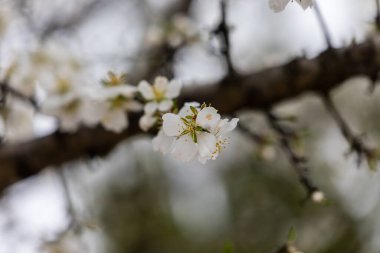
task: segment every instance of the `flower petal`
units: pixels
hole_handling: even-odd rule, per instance
[[[142,104],[135,100],[128,100],[125,104],[124,109],[125,107],[125,110],[133,112],[139,112],[141,111],[143,107]]]
[[[180,93],[182,86],[181,82],[180,82],[176,80],[172,80],[169,84],[166,91],[166,97],[172,99],[178,97]]]
[[[128,124],[128,120],[126,114],[123,110],[110,110],[102,119],[102,125],[108,130],[118,133],[122,131],[123,129],[127,128]]]
[[[197,134],[199,153],[199,155],[202,157],[211,157],[214,152],[215,154],[216,148],[216,141],[217,143],[216,137],[212,134],[204,132]]]
[[[174,141],[172,152],[173,156],[177,159],[185,162],[189,162],[193,160],[197,154],[198,150],[197,146],[191,138],[190,135],[184,135]]]
[[[154,98],[154,93],[152,87],[148,82],[144,80],[145,81],[141,81],[138,85],[138,90],[145,99],[150,100]]]
[[[279,12],[284,10],[286,6],[289,2],[291,0],[269,0],[269,5],[270,9],[271,9],[275,12]]]
[[[97,96],[96,94],[95,96],[99,99],[105,100],[111,98],[118,97],[116,96],[122,95],[128,98],[129,98],[133,97],[136,91],[136,87],[134,87],[130,85],[123,85],[119,86],[106,87],[99,89]]]
[[[159,93],[165,93],[168,87],[168,80],[167,78],[162,76],[159,76],[155,78],[154,83],[154,89]]]
[[[178,115],[171,113],[167,113],[162,116],[163,121],[163,126],[162,128],[165,134],[169,136],[179,136],[183,130],[184,128],[184,124]]]
[[[236,128],[237,124],[239,120],[238,118],[234,118],[229,121],[226,119],[221,120],[218,126],[219,129],[217,135],[220,136],[226,134],[226,133],[231,131]]]
[[[203,128],[204,128],[212,132],[213,132],[220,120],[220,114],[218,114],[216,109],[212,107],[206,107],[199,111],[199,112],[197,116],[196,123]]]
[[[140,119],[139,121],[139,125],[142,130],[146,132],[147,131],[155,124],[156,120],[156,118],[148,114],[144,114]]]
[[[85,99],[83,103],[81,109],[81,111],[82,119],[85,125],[90,126],[94,126],[99,123],[101,119],[107,112],[108,106],[106,102],[105,101],[101,101],[89,99]]]
[[[313,0],[296,0],[296,1],[304,10],[308,8],[308,7],[312,7],[313,5]]]
[[[169,111],[172,107],[173,105],[173,101],[171,100],[164,100],[160,102],[158,106],[158,109],[162,112]]]
[[[153,149],[157,151],[158,149],[161,153],[165,154],[169,153],[171,150],[173,144],[174,138],[166,135],[165,134],[162,130],[160,130],[157,135],[158,136],[154,137],[152,141]]]
[[[156,112],[157,108],[158,108],[158,104],[155,102],[151,102],[147,103],[144,107],[144,111],[146,114],[150,114],[151,115]]]

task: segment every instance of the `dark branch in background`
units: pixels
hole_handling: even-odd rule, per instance
[[[46,241],[45,243],[45,247],[49,247],[50,246],[54,247],[54,245],[58,244],[64,239],[67,234],[71,232],[76,233],[80,233],[81,231],[81,225],[77,219],[77,215],[73,204],[67,179],[66,178],[65,173],[65,169],[62,169],[57,171],[57,175],[60,182],[62,186],[63,193],[63,197],[66,204],[66,210],[68,217],[69,220],[67,226],[61,231],[57,234],[53,240]]]
[[[333,89],[352,77],[361,76],[371,77],[376,75],[380,69],[380,35],[374,35],[362,43],[341,48],[328,50],[313,59],[298,58],[286,64],[269,68],[252,74],[237,77],[233,81],[237,85],[224,85],[232,79],[225,78],[213,84],[186,88],[179,100],[180,104],[184,101],[205,101],[212,104],[223,114],[234,114],[237,110],[249,108],[265,110],[285,100],[296,97],[304,92],[312,92],[325,93]],[[107,131],[102,128],[82,128],[74,134],[57,132],[44,137],[18,144],[8,144],[0,147],[0,192],[12,183],[36,174],[49,165],[59,165],[83,157],[104,155],[111,151],[118,143],[126,138],[141,133],[138,126],[138,115],[130,115],[130,128],[118,135]],[[144,78],[143,73],[138,74]]]
[[[0,103],[3,104],[7,101],[6,100],[8,94],[18,99],[27,103],[37,110],[38,108],[38,104],[36,100],[32,97],[27,96],[23,94],[14,88],[9,85],[7,80],[5,80],[0,82],[1,100],[1,102]]]
[[[317,1],[314,2],[314,7],[317,18],[322,30],[326,43],[328,47],[328,48],[332,48],[331,34],[330,36],[330,34],[327,26]]]
[[[221,52],[225,58],[226,63],[227,65],[228,75],[230,76],[234,76],[237,74],[232,62],[231,55],[231,50],[230,31],[230,27],[227,22],[227,5],[226,0],[221,0],[220,3],[220,10],[221,14],[220,21],[217,27],[212,32],[212,33],[220,38],[221,46]]]
[[[370,168],[371,166],[371,160],[377,160],[376,155],[374,150],[370,148],[365,145],[360,137],[353,133],[347,122],[345,121],[339,112],[331,98],[331,96],[327,94],[322,95],[324,104],[327,110],[336,122],[342,134],[349,144],[350,146],[350,153],[355,152],[357,156],[357,166],[360,166],[363,160],[365,159],[369,162]]]
[[[296,153],[292,146],[292,140],[294,137],[295,132],[293,130],[286,127],[281,124],[276,116],[270,112],[266,112],[267,119],[270,126],[275,131],[278,136],[282,148],[288,159],[298,176],[300,182],[305,189],[307,193],[307,198],[310,198],[314,193],[319,191],[310,178],[310,173],[309,169],[307,165],[307,159],[303,156]]]
[[[70,230],[72,229],[75,231],[79,231],[80,227],[79,223],[77,219],[77,216],[72,199],[68,183],[65,173],[65,169],[60,169],[57,173],[62,186],[64,200],[66,204],[67,215],[68,215],[69,220],[68,225],[65,231],[65,232]]]

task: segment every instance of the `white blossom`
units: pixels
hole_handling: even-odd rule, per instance
[[[165,43],[169,45],[170,47],[177,48],[187,43],[190,43],[198,41],[200,36],[193,21],[188,16],[181,14],[176,14],[168,23],[162,26],[155,25],[149,28],[148,29],[145,36],[145,40],[148,45],[156,47]]]
[[[216,159],[219,154],[227,143],[227,139],[226,134],[234,129],[237,125],[238,119],[236,118],[230,120],[226,119],[222,119],[215,108],[203,105],[199,109],[199,104],[187,104],[180,110],[179,114],[167,113],[162,116],[163,122],[162,129],[153,141],[153,146],[155,150],[159,150],[163,153],[170,153],[177,159],[185,162],[189,162],[195,159],[203,163],[210,159]]]
[[[173,107],[174,103],[173,99],[178,98],[182,86],[180,82],[176,80],[171,80],[170,83],[166,77],[159,76],[155,78],[153,85],[149,84],[147,81],[141,81],[138,86],[139,91],[146,102],[144,109],[144,114],[141,118],[139,122],[141,129],[145,131],[149,130],[156,122],[157,115],[155,114],[158,112],[169,112]]]
[[[269,6],[272,10],[276,12],[280,12],[284,10],[287,4],[291,1],[293,2],[293,0],[273,0],[269,0]],[[294,0],[296,2],[305,10],[306,9],[313,6],[313,0]]]
[[[104,128],[118,133],[127,128],[129,124],[127,114],[130,111],[134,112],[142,110],[142,105],[134,98],[137,91],[137,88],[126,83],[125,79],[125,75],[118,76],[111,72],[108,72],[109,79],[103,81],[104,86],[97,89],[91,89],[89,92],[89,99],[85,106],[87,112],[83,119],[89,124],[95,124],[99,122],[103,125]]]
[[[46,100],[42,103],[41,107],[41,111],[49,115],[57,117],[59,124],[61,130],[69,132],[72,132],[78,129],[81,121],[82,112],[81,108],[82,104],[82,95],[80,91],[73,91],[62,94],[59,94],[48,96]]]

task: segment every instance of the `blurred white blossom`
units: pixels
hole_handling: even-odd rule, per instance
[[[155,25],[149,28],[148,29],[145,37],[146,43],[150,46],[157,46],[161,45],[165,43],[174,48],[179,47],[187,43],[191,43],[199,40],[199,35],[196,27],[193,21],[187,16],[182,14],[178,14],[173,16],[173,18],[166,25],[162,26]]]
[[[157,117],[162,115],[156,115],[157,112],[169,112],[173,108],[174,104],[173,100],[179,96],[182,86],[180,82],[176,80],[171,80],[170,83],[166,77],[159,76],[155,78],[153,85],[150,84],[146,81],[141,81],[138,86],[138,90],[146,102],[144,109],[144,114],[141,118],[139,123],[142,130],[147,131],[157,122]]]

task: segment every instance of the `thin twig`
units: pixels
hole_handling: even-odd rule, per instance
[[[322,98],[325,106],[327,110],[336,122],[342,134],[349,144],[350,146],[351,152],[355,152],[357,155],[357,164],[359,167],[362,162],[363,158],[371,158],[374,154],[374,150],[373,150],[365,145],[360,137],[353,133],[353,132],[336,107],[329,94],[322,94]]]
[[[282,148],[296,172],[299,178],[299,180],[307,192],[307,197],[310,198],[313,194],[319,190],[314,184],[311,180],[309,176],[309,169],[307,165],[307,159],[303,156],[298,155],[293,149],[291,143],[291,138],[293,137],[290,133],[288,129],[284,127],[278,122],[278,118],[273,114],[267,110],[266,114],[269,124],[274,131],[278,134]]]
[[[317,2],[315,0],[314,5],[314,7],[317,18],[318,21],[321,27],[326,43],[329,49],[333,48],[332,47],[332,43],[331,36],[329,32],[328,28],[321,11],[319,6]]]
[[[230,28],[228,24],[227,23],[227,7],[226,0],[221,0],[220,5],[221,16],[220,21],[218,25],[214,31],[213,29],[213,34],[214,34],[220,37],[222,45],[221,52],[224,56],[226,61],[229,75],[233,76],[237,73],[233,65],[231,57],[231,49],[230,32]]]
[[[47,242],[50,243],[55,243],[61,241],[65,236],[65,235],[71,231],[74,231],[75,233],[80,232],[80,225],[77,219],[77,215],[73,204],[70,192],[69,187],[65,174],[64,175],[65,171],[63,167],[62,169],[56,171],[60,182],[62,186],[64,200],[66,204],[66,210],[69,220],[68,224],[65,229],[64,229],[58,234],[54,240]]]
[[[266,139],[265,136],[259,134],[251,131],[248,127],[243,124],[238,124],[238,128],[243,132],[247,134],[253,141],[259,144],[265,143],[267,141],[267,137]]]

